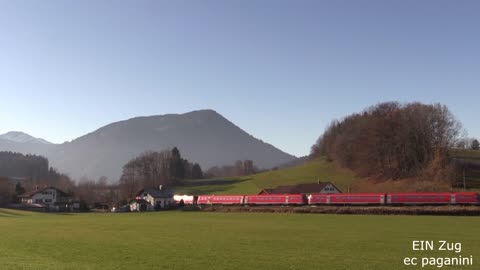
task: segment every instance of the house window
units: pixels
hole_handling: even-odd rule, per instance
[[[52,201],[52,199],[45,199],[46,204],[47,203],[51,203]]]

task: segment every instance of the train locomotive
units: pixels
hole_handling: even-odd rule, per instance
[[[480,205],[480,195],[475,192],[448,192],[426,193],[413,192],[411,193],[368,193],[324,194],[312,194],[308,195],[302,194],[278,194],[256,195],[205,195],[193,196],[191,195],[175,196],[175,201],[184,200],[184,204],[203,205],[241,205],[250,206],[260,205],[283,206],[320,205],[337,205],[335,206],[348,205],[379,206],[384,205],[394,206],[411,205]]]

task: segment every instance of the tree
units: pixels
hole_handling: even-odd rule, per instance
[[[476,139],[474,139],[471,144],[471,149],[475,150],[479,150],[480,148],[480,144],[478,140]]]
[[[175,147],[171,150],[170,171],[170,176],[172,177],[173,181],[177,181],[179,179],[183,179],[185,174],[183,160],[182,160],[180,152],[177,147]]]
[[[5,204],[10,203],[13,199],[14,194],[14,190],[13,186],[9,184],[8,179],[0,177],[0,206],[4,205]]]
[[[237,176],[243,176],[244,174],[243,162],[241,160],[237,160],[234,165],[234,175]]]
[[[192,179],[199,179],[203,178],[203,173],[201,168],[199,164],[197,163],[195,163],[192,168]]]
[[[455,145],[461,132],[461,124],[445,106],[439,104],[427,105],[419,103],[401,104],[397,102],[387,102],[378,104],[367,109],[360,113],[351,114],[340,121],[333,121],[311,149],[311,157],[326,156],[329,160],[334,160],[341,165],[351,169],[361,176],[388,179],[397,179],[418,176],[425,170],[434,159],[441,160],[448,159],[448,149]],[[455,174],[446,172],[441,174],[445,176]],[[445,167],[446,171],[453,167]]]
[[[199,164],[192,165],[188,160],[182,158],[179,149],[175,147],[171,150],[167,150],[159,152],[146,152],[131,160],[123,166],[123,172],[120,180],[119,187],[121,200],[126,200],[130,199],[142,188],[150,187],[155,188],[161,185],[167,186],[176,184],[180,180],[188,178],[202,178],[203,174]]]
[[[20,195],[24,193],[25,193],[25,188],[19,183],[17,183],[15,187],[15,191],[16,195]]]

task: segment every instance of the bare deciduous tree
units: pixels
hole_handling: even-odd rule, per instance
[[[395,179],[420,175],[438,155],[444,155],[448,160],[448,149],[457,143],[461,130],[461,125],[446,106],[438,104],[428,105],[417,103],[402,104],[395,102],[389,102],[372,106],[361,113],[353,114],[339,121],[333,121],[323,134],[311,148],[311,156],[318,156],[324,155],[355,171],[362,176],[371,176],[389,179]],[[454,175],[446,173],[442,175]]]

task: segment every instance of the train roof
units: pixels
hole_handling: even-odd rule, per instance
[[[478,194],[475,192],[403,192],[401,193],[387,193],[387,195],[452,195],[456,194],[461,195],[469,195]]]
[[[256,196],[260,197],[277,196],[288,196],[295,195],[299,196],[297,195],[303,196],[303,194],[292,194],[287,193],[283,194],[257,194],[259,195],[255,194],[248,194],[244,196]]]
[[[200,196],[219,196],[217,197],[222,196],[245,196],[241,194],[217,194],[219,195],[212,194],[208,194],[210,195],[197,195]]]
[[[310,195],[322,195],[339,196],[349,196],[353,195],[360,196],[369,196],[376,195],[381,196],[379,195],[384,195],[387,193],[315,193]]]

